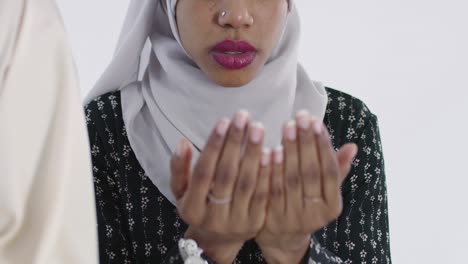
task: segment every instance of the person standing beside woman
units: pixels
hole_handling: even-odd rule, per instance
[[[358,99],[311,80],[298,61],[298,47],[300,34],[299,15],[293,0],[213,0],[209,1],[187,0],[133,0],[130,5],[113,61],[87,97],[85,111],[91,145],[98,218],[100,258],[102,263],[240,263],[390,263],[387,197],[383,156],[376,116]]]
[[[95,207],[90,156],[86,127],[75,68],[62,22],[54,0],[0,0],[0,264],[51,264],[55,263],[88,264],[98,263],[98,250]]]

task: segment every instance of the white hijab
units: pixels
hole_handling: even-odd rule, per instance
[[[212,82],[205,74],[189,57],[181,44],[176,24],[175,9],[177,0],[133,0],[130,5],[113,60],[101,78],[85,99],[86,104],[95,97],[111,91],[121,90],[123,117],[131,146],[138,160],[148,176],[166,198],[175,205],[176,201],[170,189],[170,162],[171,156],[180,139],[184,137],[192,141],[195,162],[209,135],[216,122],[224,116],[230,117],[241,108],[250,111],[253,120],[262,122],[266,129],[265,146],[273,147],[281,143],[281,127],[286,121],[291,119],[297,110],[306,109],[317,117],[323,119],[327,102],[327,96],[324,86],[320,83],[311,81],[298,61],[298,48],[300,32],[299,18],[296,7],[292,6],[283,35],[277,47],[259,75],[252,81],[243,87],[226,89]]]

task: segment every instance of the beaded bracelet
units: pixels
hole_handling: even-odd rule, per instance
[[[208,262],[202,258],[201,254],[203,253],[203,250],[199,248],[197,244],[194,240],[190,239],[180,239],[178,244],[180,253],[184,261],[184,264],[208,264]]]

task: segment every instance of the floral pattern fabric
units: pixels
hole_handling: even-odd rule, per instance
[[[179,216],[176,209],[160,192],[144,172],[130,146],[122,116],[120,92],[114,92],[97,97],[85,107],[92,157],[98,222],[100,263],[163,263],[170,264],[183,263],[178,251],[178,241],[188,227]],[[342,187],[344,206],[341,216],[325,228],[314,234],[310,249],[304,259],[304,263],[366,263],[370,264],[391,263],[389,235],[386,183],[382,147],[377,119],[362,101],[342,92],[327,87],[329,99],[324,122],[330,132],[332,142],[336,149],[351,141],[358,145],[359,151],[351,170]],[[247,241],[239,253],[234,263],[265,263],[261,251],[254,241]]]

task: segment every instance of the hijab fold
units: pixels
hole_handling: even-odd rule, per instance
[[[86,103],[96,96],[121,89],[123,117],[132,149],[145,172],[166,198],[175,205],[176,201],[170,189],[170,161],[172,153],[181,138],[185,137],[193,143],[194,163],[198,160],[199,150],[203,148],[216,122],[223,117],[231,117],[240,109],[249,110],[253,120],[262,122],[266,129],[265,145],[271,148],[281,143],[281,129],[283,124],[292,118],[298,110],[305,109],[318,118],[323,119],[327,102],[327,95],[324,87],[321,83],[310,80],[302,66],[298,62],[298,49],[300,33],[300,25],[297,9],[292,2],[283,34],[275,50],[256,78],[246,85],[236,88],[227,88],[214,84],[190,58],[182,46],[176,24],[175,9],[177,0],[133,0],[130,4],[114,58],[101,78],[85,99]]]

